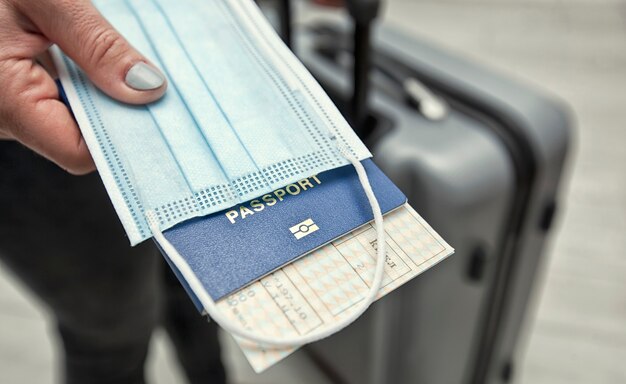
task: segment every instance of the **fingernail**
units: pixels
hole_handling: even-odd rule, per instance
[[[161,72],[149,65],[143,62],[138,62],[130,68],[125,77],[125,81],[128,86],[136,90],[143,91],[156,89],[162,86],[165,81],[165,77]]]

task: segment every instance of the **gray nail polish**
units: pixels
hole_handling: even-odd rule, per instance
[[[165,78],[161,72],[154,68],[143,62],[138,62],[130,68],[126,75],[125,81],[128,86],[136,90],[143,91],[156,89],[162,86],[165,82]]]

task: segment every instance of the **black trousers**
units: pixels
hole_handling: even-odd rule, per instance
[[[151,335],[156,326],[162,325],[166,329],[176,348],[177,355],[190,383],[221,383],[225,381],[225,373],[221,362],[216,326],[200,316],[150,240],[132,249],[97,174],[79,177],[70,175],[51,163],[14,142],[0,141],[0,259],[45,303],[52,313],[63,344],[64,356],[64,376],[67,383],[144,383],[144,364]]]

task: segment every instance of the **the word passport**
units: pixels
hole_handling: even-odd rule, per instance
[[[367,223],[373,219],[371,210],[355,171],[350,165],[305,178],[269,193],[221,212],[182,223],[164,232],[165,236],[192,268],[211,297],[218,300],[311,251]],[[363,162],[375,194],[384,214],[406,203],[406,197],[369,158]]]

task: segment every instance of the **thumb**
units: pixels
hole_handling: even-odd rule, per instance
[[[95,85],[108,95],[123,102],[134,104],[145,104],[156,100],[164,94],[167,86],[165,76],[142,55],[133,48],[106,20],[88,0],[58,0],[37,2],[38,6],[33,6],[24,11],[51,42],[55,43],[83,69]]]

